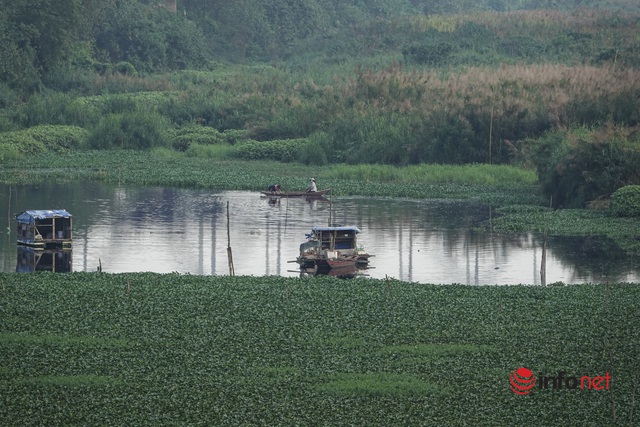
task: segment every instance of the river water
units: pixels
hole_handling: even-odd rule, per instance
[[[95,271],[100,265],[105,272],[175,272],[202,275],[229,275],[227,247],[231,246],[235,275],[260,275],[301,276],[295,260],[300,245],[313,226],[328,224],[330,215],[333,223],[358,226],[361,230],[360,241],[373,257],[369,268],[360,274],[376,278],[392,278],[419,283],[506,284],[541,284],[542,236],[534,234],[504,234],[491,231],[492,209],[487,205],[443,200],[417,200],[338,197],[328,201],[297,199],[270,200],[255,192],[225,192],[147,187],[124,187],[90,182],[66,184],[0,187],[0,218],[7,223],[4,238],[0,238],[0,269],[4,272],[55,269],[59,271]],[[546,256],[546,282],[578,283],[615,281],[640,282],[640,267],[637,260],[618,253],[605,241],[591,238],[562,238],[551,236],[548,241]],[[72,252],[42,255],[26,252],[16,246],[14,215],[28,209],[66,209],[73,214],[74,238]],[[230,219],[227,226],[227,206]]]

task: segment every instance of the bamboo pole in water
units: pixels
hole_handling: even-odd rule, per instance
[[[541,284],[542,286],[546,286],[546,257],[547,235],[547,231],[545,230],[543,238],[543,242],[541,260],[541,270],[540,268]]]
[[[547,244],[548,228],[544,230],[543,239],[543,244],[542,248],[540,276],[541,276],[541,284],[542,286],[546,286],[546,250]],[[552,206],[552,197],[550,200],[550,209]]]
[[[230,218],[229,207],[229,203],[227,200],[227,225],[228,243],[227,252],[228,256],[229,272],[230,276],[234,276],[235,274],[233,262],[232,251],[230,241]]]

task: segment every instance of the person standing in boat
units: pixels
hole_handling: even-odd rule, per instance
[[[318,192],[316,182],[314,178],[311,178],[309,187],[306,190],[306,192]]]

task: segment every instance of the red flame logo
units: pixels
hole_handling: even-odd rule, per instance
[[[520,395],[525,395],[529,394],[531,390],[536,384],[536,379],[533,373],[529,368],[522,367],[510,373],[510,387],[513,392]]]

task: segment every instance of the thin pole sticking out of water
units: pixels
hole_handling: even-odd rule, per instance
[[[229,201],[227,201],[227,225],[228,243],[227,252],[228,256],[229,272],[230,276],[234,276],[235,274],[233,262],[232,251],[230,241],[230,220],[229,205]]]
[[[12,192],[12,188],[13,187],[9,186],[8,209],[8,213],[7,216],[8,222],[7,229],[7,233],[9,236],[11,229],[11,219],[12,215],[11,210],[11,202]]]
[[[546,257],[547,235],[547,231],[545,230],[543,237],[543,242],[541,260],[541,268],[540,272],[541,280],[541,284],[542,286],[546,286]]]
[[[548,228],[546,228],[543,235],[543,242],[541,260],[541,268],[540,272],[541,280],[541,284],[542,286],[546,286],[546,252],[547,242]],[[550,209],[552,206],[552,198],[551,196],[550,203]],[[547,223],[548,225],[548,220]]]

